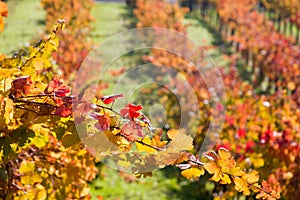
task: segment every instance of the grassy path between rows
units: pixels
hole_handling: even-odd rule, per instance
[[[98,195],[110,200],[125,200],[129,199],[134,200],[149,200],[156,199],[165,200],[172,199],[176,200],[185,199],[211,199],[211,194],[205,193],[211,189],[213,190],[214,184],[208,181],[208,177],[204,177],[198,182],[193,183],[183,178],[176,168],[168,167],[168,169],[156,170],[153,173],[153,177],[147,177],[147,179],[137,179],[133,176],[125,175],[126,178],[122,177],[119,172],[99,164],[101,168],[98,178],[91,183],[91,196],[96,200]],[[101,12],[93,15],[102,20],[96,21],[96,29],[92,34],[94,41],[101,42],[114,33],[117,33],[126,29],[131,23],[130,21],[134,20],[132,16],[128,16],[129,10],[121,4],[118,6],[112,6],[112,3],[102,4]],[[184,24],[188,24],[188,34],[190,38],[200,45],[209,46],[214,44],[217,36],[213,35],[199,20],[199,19],[193,16],[186,17]],[[220,49],[218,49],[208,52],[212,59],[217,64],[224,64],[221,54]],[[112,13],[111,15],[107,15],[106,13]]]
[[[43,32],[45,24],[44,20],[45,14],[44,10],[40,7],[40,2],[36,0],[9,0],[8,3],[8,10],[9,8],[8,18],[5,18],[5,27],[4,31],[0,35],[0,52],[9,55],[14,51],[18,50],[23,46],[27,44],[33,39],[38,39]]]
[[[40,38],[45,29],[45,12],[40,5],[40,1],[36,0],[10,0],[8,3],[9,13],[9,17],[5,19],[5,27],[4,31],[0,35],[0,52],[8,55],[26,45],[30,42]],[[101,43],[110,36],[116,33],[126,30],[126,23],[128,23],[124,18],[126,14],[127,9],[125,4],[115,3],[95,3],[94,9],[92,10],[92,14],[95,20],[92,24],[92,29],[91,36],[93,41],[97,44]]]

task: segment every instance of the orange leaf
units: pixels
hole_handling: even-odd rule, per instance
[[[235,185],[235,189],[240,192],[244,192],[242,193],[247,196],[248,195],[250,195],[250,191],[248,187],[248,183],[246,179],[238,177],[235,177],[234,180]]]
[[[221,169],[217,164],[213,162],[208,162],[210,163],[206,163],[204,166],[205,169],[207,170],[209,174],[213,174],[213,177],[211,179],[216,182],[219,182],[222,177],[222,173]]]
[[[8,17],[8,8],[6,3],[2,2],[0,2],[0,18],[1,16]]]
[[[167,133],[168,136],[172,141],[175,137],[179,132],[179,130],[177,129],[170,129]]]
[[[230,159],[232,157],[230,152],[226,149],[221,147],[218,151],[218,155],[219,155],[221,159],[226,160]]]

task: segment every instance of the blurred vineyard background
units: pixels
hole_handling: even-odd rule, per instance
[[[213,149],[225,148],[231,151],[241,168],[260,171],[260,176],[281,193],[281,199],[294,199],[300,195],[300,32],[300,0],[187,0],[177,1],[151,0],[129,0],[118,2],[83,0],[71,1],[39,0],[7,0],[9,16],[4,19],[5,29],[0,34],[0,52],[8,56],[13,56],[18,50],[35,42],[51,31],[56,21],[61,18],[66,18],[68,23],[73,20],[74,24],[66,24],[66,31],[58,34],[61,43],[57,52],[53,54],[52,62],[56,63],[54,68],[58,68],[58,75],[67,83],[72,83],[74,76],[82,61],[91,49],[114,34],[137,27],[140,28],[153,26],[172,29],[187,35],[202,46],[198,59],[203,60],[211,58],[221,71],[226,92],[225,108],[220,105],[220,111],[226,109],[225,123],[218,143]],[[206,175],[197,181],[190,181],[180,175],[180,170],[173,166],[154,171],[152,176],[145,179],[113,170],[100,163],[96,163],[98,172],[95,178],[87,181],[91,199],[134,199],[138,200],[157,199],[255,199],[255,194],[248,197],[234,190],[234,186],[216,184],[209,180],[210,176]],[[181,58],[168,57],[162,52],[151,49],[146,52],[141,52],[135,55],[126,55],[121,59],[132,66],[142,63],[162,64],[174,67],[178,72],[189,75],[186,71],[187,63]],[[209,96],[202,82],[193,86],[199,102],[199,108],[204,114],[199,127],[195,127],[191,117],[189,126],[195,131],[194,145],[198,151],[203,139],[203,135],[209,124],[208,120],[211,107],[206,102]],[[178,128],[178,117],[176,101],[162,91],[158,94],[147,92],[136,103],[146,104],[153,95],[163,95],[159,103],[167,106],[168,117],[167,122],[172,128]],[[174,84],[180,92],[185,87],[174,79]],[[191,83],[195,79],[200,79],[198,74],[187,78]],[[116,68],[124,67],[115,62]],[[187,98],[184,102],[189,103]]]

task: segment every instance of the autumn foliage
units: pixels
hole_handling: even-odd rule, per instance
[[[227,92],[226,109],[226,118],[223,130],[220,136],[222,142],[217,146],[232,150],[242,167],[249,168],[259,169],[265,178],[269,177],[268,183],[275,185],[278,190],[291,197],[297,195],[298,188],[298,184],[293,184],[293,188],[285,187],[290,183],[296,183],[298,170],[293,163],[297,161],[299,149],[297,129],[293,128],[299,126],[299,104],[297,92],[297,81],[299,65],[299,48],[293,42],[293,41],[282,34],[277,32],[271,22],[254,9],[257,1],[218,1],[210,2],[216,6],[221,22],[225,41],[237,43],[237,55],[230,56],[231,66],[227,69],[223,69],[223,78]],[[257,86],[267,79],[269,92],[273,93],[271,96],[257,95],[252,85],[242,80],[239,76],[238,71],[235,65],[240,54],[253,69],[252,71],[253,83]],[[172,56],[160,56],[156,50],[152,50],[151,55],[144,58],[155,64],[162,64],[174,67],[184,74],[184,70],[189,68],[187,63],[171,62]],[[201,170],[191,169],[188,171],[197,174],[201,174]],[[228,192],[222,194],[228,198],[232,197],[232,193]],[[205,122],[201,121],[200,127],[205,127]],[[205,89],[200,94],[205,97]],[[188,78],[193,80],[190,72]],[[270,156],[277,159],[269,160]],[[194,176],[183,173],[191,178]],[[177,57],[176,61],[182,59]],[[181,86],[176,82],[177,87]],[[138,19],[142,17],[136,15]],[[254,23],[256,28],[253,29]]]
[[[253,8],[257,2],[252,0],[250,1],[235,1],[234,3],[230,1],[217,1],[217,10],[223,24],[230,30],[227,31],[234,33],[230,36],[225,38],[228,41],[232,41],[238,43],[238,50],[244,58],[251,63],[253,78],[253,83],[257,86],[266,81],[268,85],[267,90],[276,90],[286,89],[292,92],[296,92],[297,91],[300,62],[299,64],[299,46],[294,43],[294,41],[288,38],[281,33],[277,32],[272,22],[268,20],[265,16]],[[254,25],[257,28],[253,28]]]
[[[79,142],[75,136],[73,119],[67,117],[71,115],[69,108],[70,103],[69,88],[56,78],[50,61],[51,53],[57,50],[58,46],[58,40],[56,33],[63,28],[64,22],[60,21],[50,35],[34,45],[23,50],[21,54],[16,55],[12,58],[3,58],[0,65],[1,77],[0,97],[1,123],[1,169],[3,172],[1,179],[1,198],[26,199],[59,199],[82,198],[87,196],[89,190],[87,182],[96,177],[97,169],[94,164],[94,160],[86,150],[77,148],[71,145]]]
[[[297,161],[299,153],[298,131],[299,121],[299,98],[298,94],[299,54],[299,46],[295,44],[295,40],[280,33],[275,28],[273,22],[268,19],[261,13],[256,8],[258,1],[236,1],[222,0],[214,2],[212,6],[216,6],[220,26],[214,24],[212,18],[207,18],[209,24],[213,24],[217,30],[221,30],[222,36],[225,41],[234,45],[234,53],[230,56],[231,66],[227,69],[223,69],[224,73],[223,80],[226,86],[227,93],[226,114],[226,120],[221,135],[222,141],[221,146],[225,147],[235,153],[236,157],[246,168],[251,167],[258,169],[263,176],[268,178],[268,182],[274,184],[284,197],[293,199],[293,197],[298,195],[298,177]],[[238,68],[249,73],[249,77],[248,81],[243,81],[236,66],[242,60],[244,64]]]
[[[4,28],[4,22],[3,17],[8,17],[8,10],[7,6],[4,2],[0,2],[0,32],[2,32]]]
[[[300,2],[296,0],[274,0],[270,1],[266,0],[262,0],[263,5],[268,9],[272,10],[282,18],[294,24],[299,28],[300,28]]]
[[[134,11],[134,13],[138,20],[137,26],[138,28],[145,27],[157,27],[174,29],[177,31],[181,32],[185,29],[181,21],[184,17],[184,14],[189,10],[186,8],[180,8],[178,4],[172,5],[173,4],[168,4],[163,1],[141,0],[137,0],[135,5],[136,7]],[[160,11],[164,10],[164,12]]]
[[[179,128],[180,118],[180,108],[176,107],[176,100],[162,89],[150,88],[150,95],[158,95],[162,104],[168,107],[169,129],[160,129],[153,126],[143,110],[143,105],[127,102],[119,109],[115,108],[114,104],[124,98],[123,94],[102,95],[102,87],[95,88],[91,87],[74,94],[72,88],[67,83],[73,80],[73,74],[80,66],[90,47],[88,36],[91,19],[90,12],[92,1],[75,0],[69,1],[41,0],[47,12],[47,36],[10,57],[0,56],[0,186],[0,197],[4,199],[90,199],[88,183],[96,178],[98,170],[95,164],[100,161],[113,166],[118,170],[133,174],[138,178],[151,176],[154,169],[176,166],[182,176],[192,181],[199,181],[207,173],[210,180],[225,187],[214,198],[232,199],[240,195],[261,199],[293,198],[299,194],[299,155],[299,133],[300,116],[298,91],[299,79],[299,48],[293,41],[275,30],[273,24],[256,10],[256,0],[239,1],[219,0],[213,2],[224,29],[223,40],[237,44],[235,53],[225,56],[229,61],[229,65],[220,67],[227,98],[222,102],[217,102],[215,107],[209,104],[210,94],[206,85],[210,80],[204,80],[195,63],[205,66],[209,64],[205,50],[216,47],[205,47],[193,50],[196,56],[187,61],[192,45],[187,39],[178,37],[176,41],[158,39],[154,41],[155,46],[161,45],[176,49],[182,57],[157,48],[152,48],[141,59],[165,70],[162,66],[170,66],[176,71],[169,77],[168,86],[176,88],[184,104],[191,105],[192,94],[196,96],[197,104],[189,110],[202,110],[199,124],[194,122],[192,116],[187,117],[190,132]],[[137,0],[134,11],[138,28],[154,27],[159,36],[159,28],[166,28],[188,37],[187,27],[183,22],[187,9],[159,0]],[[217,144],[203,154],[198,153],[209,125],[209,118],[219,112],[225,112],[225,122]],[[254,77],[250,82],[244,81],[240,75],[236,64],[239,58],[252,61],[250,74]],[[8,17],[6,3],[0,2],[0,30],[4,26],[2,17]],[[268,79],[268,95],[258,94],[255,88]],[[186,83],[177,78],[181,74],[192,87],[194,94],[186,93]],[[116,76],[125,71],[110,72]],[[91,90],[96,93],[90,100]],[[149,91],[143,94],[148,99]],[[162,79],[162,75],[157,75],[157,79]],[[54,57],[57,66],[51,61]],[[66,20],[56,20],[62,17]]]
[[[47,32],[51,31],[54,24],[56,23],[57,19],[64,19],[66,23],[66,28],[58,33],[58,37],[61,41],[58,48],[56,52],[53,53],[53,56],[57,63],[60,69],[61,76],[64,80],[68,81],[74,79],[74,74],[79,68],[83,60],[88,54],[91,47],[91,42],[89,39],[89,35],[91,27],[90,23],[93,19],[90,13],[91,9],[92,9],[93,1],[89,0],[70,0],[66,1],[46,0],[42,0],[41,3],[43,7],[46,11],[46,28]]]

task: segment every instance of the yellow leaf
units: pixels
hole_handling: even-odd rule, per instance
[[[47,193],[45,187],[40,184],[36,184],[35,187],[38,191],[37,192],[37,199],[42,200],[46,199],[47,197]]]
[[[227,173],[227,174],[230,173],[231,169],[233,169],[236,165],[236,163],[234,159],[229,151],[223,148],[221,148],[218,150],[218,154],[219,158],[218,161],[218,165],[222,167],[221,168],[222,172]]]
[[[165,147],[165,146],[167,142],[168,141],[161,141],[161,137],[157,135],[154,135],[151,142],[152,142],[152,145],[156,147],[161,148]]]
[[[4,112],[5,123],[8,125],[12,120],[13,122],[14,108],[14,104],[12,100],[7,98],[4,98],[5,106],[5,114]]]
[[[0,71],[1,77],[0,75],[0,80],[2,80],[8,78],[12,79],[14,75],[18,72],[19,72],[19,70],[15,68],[1,68]]]
[[[31,184],[31,176],[29,175],[25,175],[21,176],[21,183],[25,185],[27,185]]]
[[[222,173],[221,169],[217,164],[213,162],[208,162],[210,163],[206,163],[204,166],[205,169],[207,170],[209,174],[213,174],[213,177],[211,179],[216,182],[219,182],[222,177]]]
[[[113,135],[116,135],[120,133],[121,131],[121,129],[115,128],[111,131]]]
[[[110,122],[110,126],[112,126],[112,127],[117,125],[118,123],[118,119],[115,115],[111,115],[109,116]]]
[[[181,175],[189,179],[193,179],[198,178],[205,173],[204,169],[202,168],[197,168],[193,167],[188,169],[187,169],[181,172]]]
[[[139,142],[135,142],[136,148],[137,146],[138,151],[142,152],[153,153],[157,152],[158,151],[150,146],[154,146],[152,144],[152,142],[149,136],[147,136],[142,139],[138,141],[141,141]]]
[[[48,137],[44,135],[41,135],[37,136],[31,139],[32,145],[33,143],[36,147],[40,148],[44,147],[47,143],[48,141]]]
[[[32,139],[32,142],[36,147],[41,148],[45,146],[46,144],[44,140],[40,138],[35,137],[35,138]]]
[[[232,156],[230,152],[224,148],[220,148],[218,151],[218,155],[219,155],[221,159],[226,160],[230,159]]]
[[[117,136],[117,140],[116,138],[118,148],[124,151],[126,151],[130,150],[131,146],[131,144],[128,140],[121,136]]]
[[[4,21],[0,15],[0,32],[2,32],[4,28]]]
[[[46,125],[41,123],[39,124],[34,124],[30,126],[30,129],[34,131],[36,136],[41,135],[48,135],[50,133],[50,129],[49,128],[45,128]]]
[[[80,193],[81,198],[82,197],[87,196],[90,192],[90,188],[88,187],[86,187],[82,189]]]
[[[32,64],[35,69],[35,70],[39,71],[44,69],[44,63],[42,59],[43,58],[36,58],[32,60]]]
[[[40,175],[36,173],[35,172],[32,176],[31,174],[31,180],[33,183],[37,183],[42,181],[42,179]]]
[[[259,181],[259,178],[258,171],[254,170],[245,175],[246,177],[247,182],[251,184],[255,183]]]
[[[17,152],[18,146],[18,144],[17,143],[13,143],[11,144],[10,144],[12,151]]]
[[[41,176],[39,174],[35,173],[34,174],[26,175],[21,176],[21,183],[26,185],[30,185],[41,182],[42,180]]]
[[[33,172],[35,169],[35,164],[33,162],[23,161],[19,170],[20,173],[26,173]]]
[[[126,151],[130,149],[131,148],[131,144],[128,140],[123,137],[119,135],[114,135],[111,130],[107,130],[103,131],[103,132],[111,143],[112,143],[117,147],[122,150]]]
[[[235,167],[229,170],[229,174],[233,176],[241,176],[245,175],[245,171],[243,171],[239,168],[241,167]]]
[[[253,160],[253,164],[255,168],[259,168],[264,166],[264,159],[262,158],[255,158],[257,159]]]
[[[204,166],[204,168],[209,172],[207,173],[213,174],[218,173],[221,169],[217,164],[213,162],[208,162],[210,163],[206,163]]]
[[[169,148],[174,150],[177,151],[188,150],[192,150],[193,148],[193,139],[192,137],[185,134],[179,131],[174,137],[170,143],[169,144]]]
[[[247,196],[248,195],[250,195],[250,189],[249,191],[247,180],[243,179],[245,178],[235,177],[234,180],[235,185],[235,189],[240,192],[244,192],[242,193]]]
[[[230,184],[231,183],[231,179],[230,179],[229,175],[225,174],[223,174],[223,178],[222,176],[220,183],[223,184]]]

